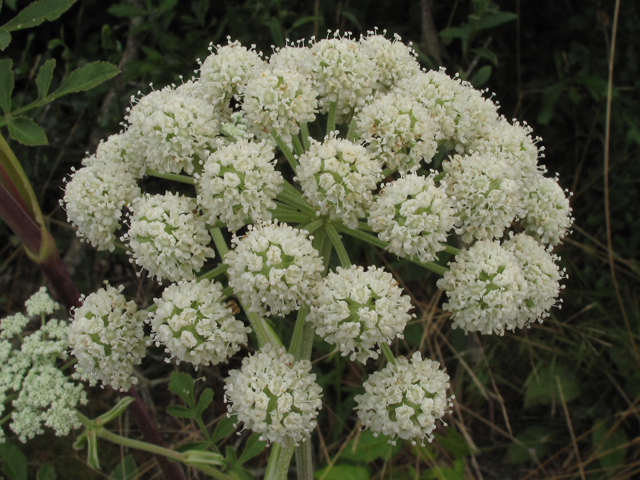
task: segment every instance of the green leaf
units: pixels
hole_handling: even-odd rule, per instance
[[[92,62],[72,72],[66,80],[64,80],[57,90],[47,98],[56,99],[68,94],[88,90],[117,75],[120,71],[116,66],[107,62]]]
[[[146,10],[133,6],[128,3],[121,3],[112,6],[107,10],[109,13],[117,17],[131,17],[144,16],[150,13]]]
[[[254,432],[249,438],[241,455],[237,463],[238,465],[242,465],[252,458],[260,454],[266,447],[266,442],[259,440],[260,435]]]
[[[114,468],[110,475],[110,480],[133,480],[138,478],[138,471],[137,466],[135,460],[132,455],[128,455],[124,457],[121,463]]]
[[[537,120],[539,123],[545,125],[549,123],[553,116],[555,110],[555,106],[561,95],[563,86],[562,81],[545,88],[542,95],[543,105],[538,113]]]
[[[467,440],[459,433],[451,427],[446,428],[447,435],[446,437],[436,434],[435,437],[436,442],[455,457],[453,458],[461,458],[471,454],[472,452]]]
[[[235,451],[233,447],[229,445],[227,445],[225,449],[225,459],[229,464],[231,468],[234,468],[236,464],[237,460],[237,456]]]
[[[40,0],[30,4],[20,12],[11,20],[2,27],[8,31],[18,30],[36,26],[46,21],[51,21],[56,20],[78,0]]]
[[[38,74],[36,78],[36,84],[38,92],[38,100],[42,100],[47,96],[52,79],[54,69],[56,65],[56,59],[50,59],[45,62],[40,68]]]
[[[314,478],[317,479],[324,477],[324,480],[369,480],[370,476],[367,470],[363,468],[347,465],[338,465],[333,467],[324,475],[328,467],[314,472]]]
[[[212,402],[214,395],[212,388],[207,388],[201,394],[196,407],[196,411],[198,415],[201,415]]]
[[[0,457],[3,461],[2,468],[3,473],[5,473],[10,480],[27,480],[27,459],[23,452],[15,445],[7,442],[7,443],[0,444]]]
[[[538,405],[547,405],[553,402],[560,403],[560,398],[556,378],[557,375],[562,386],[564,398],[567,403],[578,397],[580,393],[580,389],[578,381],[574,373],[567,367],[563,365],[543,365],[537,372],[537,377],[533,371],[529,376],[526,382],[527,388],[525,395],[524,408],[529,408]]]
[[[341,458],[358,462],[358,461],[371,462],[379,458],[386,459],[393,456],[399,452],[401,448],[400,442],[395,446],[388,444],[388,437],[384,435],[379,435],[376,438],[370,430],[365,430],[350,441],[342,453]]]
[[[471,29],[467,26],[462,27],[451,27],[443,30],[439,32],[440,36],[445,39],[451,39],[458,38],[468,40],[471,33]]]
[[[504,23],[517,19],[517,14],[509,12],[495,12],[485,16],[478,22],[477,27],[478,30],[489,29],[497,26]]]
[[[178,452],[183,453],[190,450],[205,450],[210,447],[210,444],[207,440],[202,442],[192,442],[181,445],[173,449]]]
[[[54,469],[51,465],[47,464],[45,464],[38,470],[36,479],[39,480],[56,480],[57,477]]]
[[[112,409],[96,418],[96,423],[100,425],[104,425],[108,423],[121,415],[126,409],[129,405],[135,401],[135,397],[123,397]]]
[[[470,81],[474,87],[479,87],[485,84],[489,79],[491,75],[492,71],[492,67],[489,65],[485,65],[476,72],[472,77]]]
[[[47,137],[43,129],[39,126],[31,119],[24,116],[8,118],[8,127],[11,138],[24,145],[33,146],[44,145],[48,143]]]
[[[295,21],[288,31],[290,32],[295,29],[301,26],[311,22],[318,21],[322,20],[322,17],[316,16],[305,16]]]
[[[0,50],[4,50],[9,44],[11,41],[11,35],[8,31],[3,28],[0,28]]]
[[[193,409],[195,409],[194,384],[194,381],[190,375],[180,372],[172,372],[169,385],[169,390],[179,396]]]
[[[237,422],[237,418],[234,416],[229,417],[225,417],[219,421],[212,435],[211,440],[213,442],[217,442],[229,436],[236,429],[235,422]]]
[[[607,476],[611,477],[615,475],[615,470],[624,463],[627,450],[628,438],[625,432],[620,427],[613,431],[609,437],[605,439],[606,434],[610,431],[608,423],[601,420],[595,422],[595,428],[592,435],[593,447],[595,449],[599,447],[598,458],[601,465],[607,472]],[[611,452],[601,455],[609,450]]]
[[[281,25],[277,18],[273,17],[269,17],[261,23],[269,28],[274,42],[276,46],[280,47],[284,46],[284,41],[282,29]]]
[[[167,413],[175,417],[195,419],[199,416],[195,412],[188,408],[180,405],[171,405],[166,408]]]
[[[2,59],[0,62],[0,106],[6,114],[11,112],[11,99],[14,86],[14,78],[12,68],[12,59]]]
[[[237,465],[236,465],[233,470],[229,473],[229,475],[232,480],[254,480],[254,476],[247,470]]]
[[[553,439],[553,433],[549,428],[542,426],[533,426],[526,429],[515,437],[519,443],[515,442],[508,446],[507,452],[510,462],[514,464],[524,464],[532,462],[536,459],[541,459],[549,451],[551,442]]]
[[[471,52],[479,56],[480,57],[485,59],[497,66],[498,62],[498,58],[494,51],[489,50],[491,49],[484,48],[476,48],[471,50]]]

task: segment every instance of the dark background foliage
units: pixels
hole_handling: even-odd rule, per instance
[[[354,433],[353,399],[367,372],[335,356],[320,359],[330,351],[319,344],[315,368],[327,396],[343,405],[336,411],[323,411],[318,432],[313,438],[317,468],[323,468],[350,441],[326,478],[454,479],[465,478],[631,478],[640,471],[637,404],[640,399],[639,313],[639,263],[640,102],[638,73],[640,2],[621,0],[616,36],[610,115],[607,111],[609,69],[615,1],[567,0],[552,2],[469,0],[444,1],[366,0],[324,1],[248,0],[241,2],[157,0],[112,2],[81,0],[57,21],[16,33],[4,56],[13,59],[16,82],[14,101],[24,105],[33,98],[35,73],[48,57],[58,60],[53,83],[88,61],[105,60],[120,65],[122,75],[86,93],[66,97],[35,112],[34,118],[48,133],[49,146],[35,147],[12,146],[32,182],[57,243],[81,291],[87,295],[107,279],[112,283],[123,283],[144,307],[156,293],[148,280],[139,279],[123,255],[97,253],[76,239],[59,205],[65,176],[104,138],[118,130],[131,96],[189,78],[208,53],[209,42],[225,44],[227,36],[270,54],[272,45],[283,46],[284,39],[323,38],[328,29],[348,30],[358,35],[376,27],[414,43],[425,68],[444,68],[495,94],[503,115],[531,125],[545,148],[544,162],[551,174],[559,173],[561,185],[574,193],[571,198],[575,222],[574,232],[557,250],[568,273],[562,304],[544,324],[500,338],[465,335],[449,328],[433,278],[374,250],[365,250],[367,261],[396,268],[416,303],[418,320],[409,326],[402,353],[415,348],[448,366],[457,400],[449,428],[441,429],[435,442],[425,447],[403,444],[391,449],[362,433],[359,450],[353,450]],[[13,314],[44,280],[6,226],[0,223],[0,310]],[[26,448],[36,463],[59,458],[54,464],[60,478],[90,478],[91,473],[76,454],[39,441]],[[158,415],[159,421],[175,444],[186,442],[192,427]],[[175,401],[162,385],[142,390],[159,408]],[[27,4],[27,0],[4,1],[1,23]],[[149,456],[137,455],[141,478],[151,478],[154,470]],[[109,392],[93,392],[95,412],[114,402]],[[209,421],[215,421],[223,411],[219,382]],[[146,377],[166,375],[171,367],[153,371],[155,363],[142,366]],[[256,456],[252,472],[259,474],[267,457]],[[224,373],[211,369],[204,372],[212,381]],[[118,450],[112,450],[112,465],[120,462]],[[605,188],[605,150],[608,156],[607,192]]]

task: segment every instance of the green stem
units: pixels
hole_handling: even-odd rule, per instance
[[[398,169],[396,168],[393,169],[389,168],[385,168],[382,172],[382,177],[383,179],[393,174]]]
[[[275,444],[272,448],[264,479],[267,480],[286,480],[288,476],[289,465],[294,452],[294,445],[292,441],[288,440],[282,444],[280,443]]]
[[[354,142],[356,138],[356,119],[354,114],[354,116],[350,122],[347,134],[347,140]]]
[[[328,113],[327,124],[326,135],[328,136],[331,132],[335,130],[336,122],[337,102],[332,102],[330,105]]]
[[[389,362],[395,365],[396,363],[396,359],[392,352],[391,351],[389,346],[385,343],[380,343],[382,344],[379,344],[382,351],[385,356]]]
[[[347,252],[336,229],[332,223],[326,223],[325,226],[325,230],[327,234],[330,239],[332,244],[335,249],[338,256],[341,264],[343,268],[347,269],[352,265]]]
[[[310,438],[305,441],[301,442],[299,446],[295,448],[295,455],[297,471],[297,476],[298,480],[313,480],[313,460],[311,444],[311,440]]]
[[[228,270],[229,266],[225,264],[220,264],[215,268],[197,278],[198,281],[206,279],[210,280],[215,278],[223,274]]]
[[[290,165],[295,173],[297,171],[298,163],[294,156],[292,152],[289,148],[280,137],[272,134],[272,135],[281,151],[282,151]]]
[[[147,169],[144,175],[171,180],[187,184],[194,185],[195,183],[193,177],[183,175],[167,173],[162,173],[156,170],[152,169]]]
[[[297,135],[292,135],[292,140],[293,146],[295,151],[298,156],[303,155],[304,151],[303,147]]]
[[[228,287],[224,288],[221,294],[221,301],[223,301],[227,299],[229,297],[234,294],[234,291],[232,287]]]
[[[211,228],[209,231],[216,247],[219,253],[221,258],[224,259],[224,257],[229,250],[221,230],[220,228]]]
[[[302,139],[305,151],[308,151],[310,147],[310,136],[307,123],[302,123],[304,124],[300,124],[300,127]]]
[[[307,223],[310,219],[308,214],[302,213],[293,213],[289,211],[279,211],[275,210],[277,211],[272,211],[273,217],[282,222],[291,223]]]
[[[301,196],[296,195],[285,189],[284,191],[279,194],[276,198],[280,201],[289,205],[297,208],[303,212],[312,215],[316,216],[316,211]]]
[[[387,249],[388,247],[388,243],[381,240],[377,237],[361,231],[352,229],[342,225],[335,225],[336,229],[341,232],[362,240],[375,246],[380,248]],[[440,275],[444,275],[449,269],[445,267],[432,262],[421,262],[416,256],[408,256],[403,258],[405,258],[414,263]]]
[[[460,253],[460,249],[455,248],[455,247],[447,245],[445,245],[445,247],[444,251],[451,254],[456,255],[457,255]]]
[[[299,226],[298,228],[306,230],[309,234],[311,234],[322,227],[324,224],[324,219],[320,219],[307,223],[309,224]]]

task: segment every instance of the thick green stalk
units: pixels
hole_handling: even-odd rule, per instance
[[[353,142],[356,140],[356,117],[354,116],[351,120],[349,126],[346,139]]]
[[[272,135],[281,151],[282,151],[290,165],[295,173],[297,171],[298,163],[293,153],[290,149],[279,136]]]
[[[310,136],[307,123],[304,123],[300,125],[301,134],[304,147],[305,151],[308,151],[310,147]]]
[[[152,169],[148,169],[145,171],[145,175],[174,181],[187,184],[194,185],[195,183],[193,177],[183,175],[167,173],[162,173],[156,170]]]
[[[310,234],[314,233],[317,230],[323,227],[324,223],[325,223],[324,219],[319,219],[311,222],[305,225],[300,225],[298,228],[306,230]]]
[[[337,103],[338,102],[332,102],[330,105],[328,113],[326,135],[328,135],[335,130],[336,123]]]
[[[289,465],[294,452],[294,446],[293,441],[289,440],[282,443],[276,443],[272,448],[264,479],[267,480],[286,480],[288,476]]]
[[[206,279],[212,279],[217,277],[223,274],[225,274],[229,267],[228,265],[224,264],[220,264],[215,268],[197,278],[198,281]]]
[[[304,149],[297,135],[292,135],[292,140],[293,146],[295,151],[298,156],[302,155],[304,153]]]
[[[345,247],[340,238],[340,237],[333,224],[327,223],[325,226],[325,230],[327,234],[330,239],[332,244],[335,249],[341,264],[343,268],[348,268],[352,265]]]
[[[381,343],[380,346],[383,353],[389,362],[395,365],[396,363],[396,359],[392,352],[391,351],[389,346],[385,343]]]

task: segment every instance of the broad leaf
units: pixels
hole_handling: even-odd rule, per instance
[[[598,455],[599,462],[604,469],[608,471],[608,476],[613,476],[617,468],[624,464],[626,454],[627,450],[628,438],[625,432],[619,427],[615,430],[606,438],[605,438],[610,429],[608,422],[596,421],[599,425],[594,429],[592,439],[594,449],[599,448]]]
[[[0,50],[4,50],[9,44],[11,41],[11,35],[8,31],[3,28],[0,28]]]
[[[467,26],[463,27],[451,27],[443,30],[438,33],[442,38],[449,39],[457,38],[466,39],[470,37],[471,33],[471,29]]]
[[[371,462],[379,458],[386,459],[393,456],[399,452],[401,448],[401,441],[394,446],[388,443],[389,437],[381,434],[375,437],[370,430],[365,430],[351,440],[347,445],[342,453],[341,458],[354,461]]]
[[[225,417],[219,421],[212,435],[211,440],[213,442],[217,442],[229,436],[236,429],[235,424],[237,422],[237,418],[234,416],[230,417]]]
[[[553,402],[560,403],[561,399],[559,394],[556,376],[558,377],[562,387],[564,398],[567,403],[578,397],[580,393],[580,389],[578,381],[574,373],[567,367],[563,365],[547,365],[538,369],[537,375],[533,371],[527,380],[527,390],[525,394],[524,408],[528,408],[533,406],[550,404]]]
[[[529,427],[515,437],[519,441],[513,443],[508,446],[507,452],[510,462],[514,464],[525,464],[533,462],[536,459],[541,459],[549,450],[554,436],[552,431],[546,427],[540,425]]]
[[[206,410],[208,406],[212,403],[214,394],[212,388],[207,388],[201,394],[196,407],[196,411],[199,416]]]
[[[447,435],[446,437],[436,434],[435,437],[435,441],[456,458],[461,458],[471,454],[472,452],[470,446],[464,436],[459,433],[451,427],[447,427],[446,430]]]
[[[39,126],[31,119],[24,116],[14,117],[8,119],[8,127],[11,138],[24,145],[31,146],[45,145],[49,142],[43,129]]]
[[[228,462],[231,468],[234,468],[236,464],[237,460],[237,456],[235,451],[233,447],[229,445],[227,445],[225,449],[225,461]]]
[[[36,78],[36,84],[38,92],[38,100],[42,100],[47,96],[52,79],[54,69],[56,65],[56,59],[50,59],[45,62],[40,68],[38,74]]]
[[[56,20],[78,0],[40,0],[30,4],[2,27],[8,31],[18,30],[33,27],[39,25],[45,21],[51,21]]]
[[[260,435],[254,432],[249,438],[241,455],[238,460],[237,464],[241,465],[245,463],[252,458],[260,454],[266,447],[266,442],[259,440]]]
[[[119,3],[121,4],[112,5],[107,11],[111,14],[117,17],[131,17],[144,16],[150,14],[146,10],[139,8],[127,3]]]
[[[479,22],[477,26],[479,30],[492,28],[504,23],[517,19],[517,14],[509,12],[497,12],[486,15]]]
[[[50,465],[49,464],[45,464],[38,470],[36,480],[56,480],[57,478],[54,468]]]
[[[123,397],[114,407],[107,412],[99,416],[96,420],[98,424],[103,425],[108,423],[118,417],[127,409],[129,405],[135,401],[135,397]]]
[[[16,445],[7,442],[7,443],[0,444],[0,457],[3,461],[2,468],[3,473],[11,480],[27,480],[27,460],[24,454]]]
[[[562,92],[563,86],[563,82],[558,82],[558,83],[548,86],[544,90],[542,96],[543,100],[543,104],[538,114],[537,119],[538,122],[545,125],[549,123],[553,116],[556,104],[560,97]]]
[[[138,471],[136,463],[132,455],[126,455],[120,464],[114,468],[110,475],[110,480],[133,480],[138,478]]]
[[[328,467],[314,472],[314,478],[317,480],[324,477],[324,480],[369,480],[370,476],[367,470],[363,468],[347,465],[338,465],[331,468],[325,473]]]
[[[491,75],[492,71],[492,67],[489,65],[485,65],[476,72],[472,77],[470,81],[474,87],[479,87],[485,84],[489,79]]]
[[[12,67],[12,59],[2,59],[0,62],[0,108],[6,113],[11,113],[11,99],[14,86],[14,79]]]
[[[195,409],[194,385],[194,381],[190,375],[180,372],[173,372],[170,377],[169,390],[179,396],[193,409]]]
[[[72,72],[67,79],[63,81],[59,88],[48,97],[53,100],[68,94],[88,90],[117,75],[120,71],[116,66],[107,62],[92,62]]]
[[[167,413],[175,417],[184,418],[195,419],[197,418],[197,414],[189,408],[179,405],[172,405],[167,407]]]

